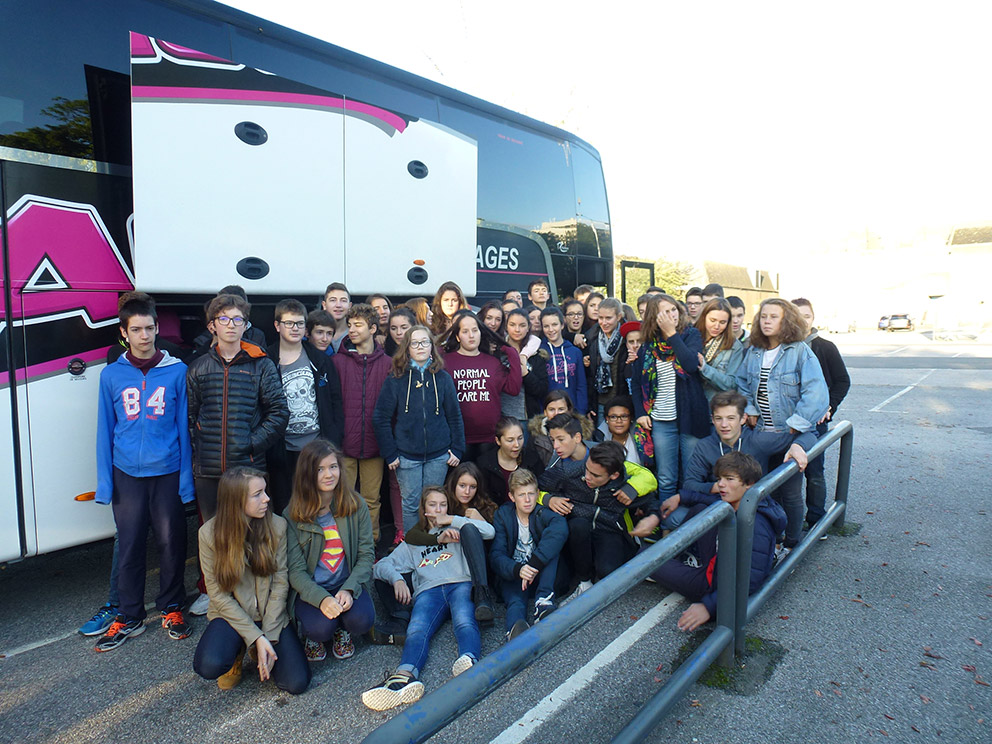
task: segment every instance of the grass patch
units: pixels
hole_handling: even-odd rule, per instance
[[[859,523],[849,521],[845,521],[844,526],[839,528],[834,524],[828,529],[827,534],[828,534],[840,537],[849,537],[860,534],[862,525]]]
[[[746,696],[756,694],[773,673],[776,666],[786,654],[785,648],[774,641],[750,635],[745,640],[744,656],[736,657],[730,668],[725,668],[715,663],[708,668],[699,679],[699,683],[715,689]],[[697,633],[683,644],[669,670],[674,673],[705,639],[706,635]]]

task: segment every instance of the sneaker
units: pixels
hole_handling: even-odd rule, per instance
[[[108,628],[105,634],[98,639],[94,647],[96,652],[104,652],[113,650],[120,646],[130,637],[140,635],[145,629],[142,619],[128,620],[122,615],[118,615]]]
[[[790,554],[792,549],[785,547],[782,545],[777,545],[775,551],[774,559],[774,563],[777,564],[783,560]]]
[[[475,617],[478,622],[485,625],[492,624],[495,616],[492,600],[492,596],[488,586],[484,585],[477,585],[472,587],[472,599],[475,606]]]
[[[514,624],[506,634],[506,640],[510,641],[522,634],[530,627],[526,621],[522,619],[515,622]]]
[[[682,563],[688,567],[693,568],[699,568],[700,566],[697,557],[692,553],[685,553],[683,558]]]
[[[829,533],[825,532],[819,536],[818,541],[824,541],[828,539],[828,534]]]
[[[217,684],[220,690],[229,690],[240,684],[242,677],[242,665],[245,652],[243,648],[237,655],[235,660],[231,668],[217,679]]]
[[[332,646],[332,652],[334,657],[339,660],[351,658],[355,653],[355,646],[353,641],[349,632],[341,628],[335,630]]]
[[[162,614],[162,627],[167,629],[169,637],[174,640],[180,640],[188,637],[191,633],[191,629],[178,605],[172,605],[164,610]]]
[[[325,661],[326,657],[326,648],[324,644],[320,642],[314,641],[309,638],[305,638],[304,647],[306,657],[308,661],[315,662]]]
[[[365,706],[375,711],[384,711],[401,705],[415,702],[422,697],[424,690],[423,684],[419,681],[406,674],[394,673],[386,678],[382,684],[366,691],[362,695],[362,701]]]
[[[110,604],[106,604],[98,610],[90,620],[85,623],[78,629],[78,633],[87,636],[96,636],[104,634],[109,628],[119,613],[119,608]]]
[[[573,592],[561,603],[563,605],[575,599],[594,586],[592,581],[580,581]]]
[[[394,621],[375,626],[369,631],[369,638],[372,643],[378,645],[393,645],[402,646],[405,642],[406,638],[405,627],[401,628],[399,623]]]
[[[470,654],[463,654],[457,658],[453,664],[452,669],[452,675],[457,676],[475,665],[477,662]]]
[[[198,597],[190,606],[189,610],[190,614],[197,616],[202,616],[207,614],[209,603],[209,598],[207,594],[201,594]]]
[[[534,612],[534,623],[538,623],[555,609],[553,598],[554,598],[553,592],[545,597],[537,597],[535,601]]]

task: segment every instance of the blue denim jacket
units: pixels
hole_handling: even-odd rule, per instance
[[[737,389],[735,374],[740,366],[744,356],[744,347],[739,340],[735,339],[731,349],[719,351],[713,360],[700,368],[699,373],[702,378],[704,394],[709,402],[717,392]]]
[[[807,344],[800,341],[783,345],[771,368],[767,388],[773,420],[770,426],[766,422],[759,420],[759,427],[779,431],[791,429],[801,432],[806,432],[815,429],[816,423],[826,414],[829,403],[829,394],[819,362]],[[751,346],[746,349],[744,359],[736,373],[738,390],[748,399],[746,414],[760,416],[756,398],[760,377],[764,349]]]

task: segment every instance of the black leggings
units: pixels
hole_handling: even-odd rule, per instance
[[[195,672],[205,679],[214,680],[231,669],[239,653],[245,649],[245,642],[223,617],[211,620],[201,637],[195,651],[193,666]],[[274,665],[271,676],[277,687],[292,694],[300,694],[306,690],[312,676],[301,644],[290,624],[281,632],[277,643],[273,644],[278,657]]]

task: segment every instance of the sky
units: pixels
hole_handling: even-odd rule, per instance
[[[896,240],[909,239],[924,228],[940,230],[955,224],[992,222],[992,102],[988,81],[988,32],[992,6],[975,2],[711,2],[707,3],[551,2],[410,2],[342,3],[308,0],[231,0],[230,5],[566,129],[596,146],[603,159],[616,254],[722,261],[786,271],[804,266],[804,248],[825,252],[870,231]]]

